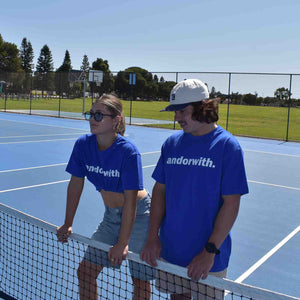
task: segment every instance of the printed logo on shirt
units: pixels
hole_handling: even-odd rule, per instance
[[[114,171],[113,169],[105,170],[104,169],[99,167],[100,166],[92,166],[86,165],[87,170],[88,172],[92,172],[101,174],[106,177],[120,177],[120,172],[117,170],[115,169]]]
[[[183,156],[179,157],[171,157],[167,158],[167,164],[172,165],[178,165],[195,166],[211,168],[215,168],[215,166],[213,162],[210,158],[203,157],[195,158],[186,158]]]

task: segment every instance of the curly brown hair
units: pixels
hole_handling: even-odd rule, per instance
[[[218,113],[218,108],[219,98],[215,98],[213,99],[203,100],[203,101],[192,103],[190,104],[193,106],[193,110],[192,119],[201,122],[210,123],[217,122],[219,118]]]

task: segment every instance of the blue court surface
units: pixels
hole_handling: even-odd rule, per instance
[[[295,296],[300,298],[300,173],[300,143],[287,143],[280,141],[237,137],[244,151],[250,193],[242,197],[240,213],[232,231],[233,249],[229,267],[228,278],[232,280]],[[61,225],[64,220],[67,187],[70,175],[64,171],[75,141],[81,135],[89,132],[89,123],[83,120],[66,119],[6,113],[0,113],[0,202],[56,225]],[[138,147],[142,155],[145,187],[151,192],[154,182],[151,176],[160,154],[161,144],[175,131],[127,125],[126,134]],[[100,195],[87,180],[73,226],[73,231],[82,235],[90,236],[102,218],[104,209]]]

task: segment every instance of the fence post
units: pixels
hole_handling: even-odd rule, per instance
[[[29,96],[30,104],[30,115],[31,113],[31,108],[32,98],[33,84],[33,75],[31,72],[30,79],[31,77],[30,84],[30,98]]]
[[[229,77],[228,90],[228,98],[227,113],[226,126],[226,130],[228,130],[228,126],[229,114],[230,101],[231,85],[231,73],[229,73]]]
[[[173,128],[174,131],[176,127],[175,114],[174,115]],[[176,72],[176,85],[178,82],[178,72]]]
[[[5,94],[4,108],[5,113],[6,112],[6,108],[7,96],[7,90],[5,86],[5,91],[4,96]]]
[[[292,74],[290,74],[290,78],[289,93],[288,109],[287,125],[286,138],[286,142],[288,142],[289,126],[290,113],[291,105],[291,96],[292,80]]]

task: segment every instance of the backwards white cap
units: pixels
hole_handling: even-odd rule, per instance
[[[207,86],[201,80],[195,79],[189,79],[182,81],[175,85],[172,90],[170,94],[170,105],[161,111],[174,111],[182,109],[194,102],[198,102],[209,98],[209,94]]]

